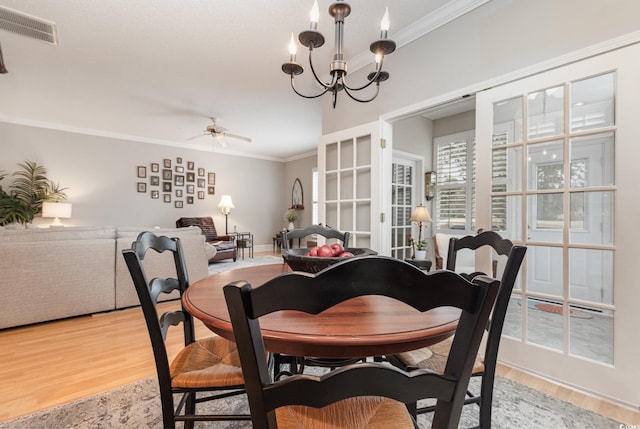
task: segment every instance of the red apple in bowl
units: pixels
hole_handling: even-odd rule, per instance
[[[346,258],[350,257],[354,257],[354,254],[350,252],[346,251],[345,251],[340,254],[340,257]]]
[[[338,243],[333,243],[335,244],[331,244],[330,246],[332,250],[332,255],[335,257],[340,256],[344,250],[342,244]]]
[[[325,245],[320,246],[317,251],[317,256],[322,257],[329,257],[333,256],[333,250],[330,246],[325,244]]]

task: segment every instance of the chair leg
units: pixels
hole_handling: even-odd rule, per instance
[[[492,411],[492,402],[494,382],[494,377],[493,373],[487,373],[486,371],[482,378],[480,395],[481,399],[480,400],[479,421],[481,429],[491,429]]]
[[[187,393],[187,399],[185,407],[185,415],[194,415],[196,412],[196,393]],[[184,421],[184,429],[193,429],[194,425],[194,421]]]

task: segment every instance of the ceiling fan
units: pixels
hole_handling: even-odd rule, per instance
[[[226,146],[226,143],[224,139],[226,137],[242,140],[250,143],[253,139],[246,137],[230,133],[228,133],[226,128],[222,127],[217,124],[217,118],[213,116],[209,118],[212,120],[212,124],[206,127],[204,133],[190,138],[187,140],[191,140],[200,137],[204,135],[210,135],[218,140],[224,146]]]

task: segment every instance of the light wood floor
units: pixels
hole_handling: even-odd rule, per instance
[[[12,329],[0,330],[0,422],[115,388],[155,374],[152,351],[140,308],[124,310]],[[640,424],[640,413],[558,386],[512,368],[500,366],[497,371],[501,375],[561,399],[627,424]],[[181,348],[180,330],[170,331],[168,344],[172,354]],[[201,338],[212,334],[198,321],[197,336]],[[178,308],[179,302],[161,303],[161,309]]]

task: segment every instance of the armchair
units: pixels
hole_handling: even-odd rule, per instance
[[[207,243],[215,247],[217,253],[208,261],[211,262],[231,258],[235,263],[237,256],[237,250],[235,240],[235,236],[231,235],[218,235],[213,221],[212,217],[182,217],[176,221],[176,227],[181,228],[179,227],[197,226],[201,229]]]

